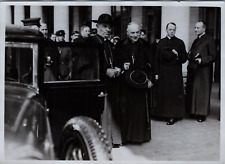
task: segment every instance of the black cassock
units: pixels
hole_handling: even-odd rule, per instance
[[[212,63],[215,61],[216,57],[216,52],[215,43],[212,37],[206,34],[200,38],[195,40],[192,45],[190,52],[189,59],[188,71],[187,82],[187,102],[188,112],[192,114],[198,115],[202,115],[207,116],[209,111],[210,103],[210,96],[212,80],[213,67]],[[201,58],[201,64],[198,65],[194,67],[194,60],[195,56],[199,53],[199,57]]]
[[[91,51],[96,54],[97,52],[99,55],[99,57],[101,61],[100,66],[100,70],[101,76],[104,81],[106,89],[107,96],[105,98],[105,108],[102,114],[101,124],[102,124],[103,129],[105,132],[110,143],[113,144],[118,144],[120,145],[122,141],[121,142],[120,124],[119,126],[120,117],[119,119],[120,114],[118,112],[118,103],[119,99],[118,92],[119,87],[118,82],[118,78],[111,78],[106,75],[106,73],[107,69],[111,68],[115,68],[117,66],[116,61],[114,58],[114,54],[112,44],[109,40],[104,40],[101,36],[97,35],[91,38],[91,43],[89,44],[93,44],[92,46],[93,49]],[[99,46],[100,46],[99,49],[94,48],[93,45],[95,44]]]
[[[161,39],[158,44],[156,49],[155,60],[154,58],[155,64],[155,69],[154,67],[155,74],[160,76],[159,77],[158,81],[156,84],[158,88],[155,96],[157,97],[157,107],[151,110],[151,114],[155,116],[167,118],[181,118],[185,116],[185,106],[184,89],[182,71],[182,63],[186,62],[187,58],[187,55],[183,41],[176,37],[172,37],[170,40],[168,37],[164,37],[166,38]],[[165,56],[164,57],[165,59],[162,58],[162,52],[166,49],[171,49],[169,50],[175,49],[178,53],[178,58],[171,61],[167,60]]]
[[[126,82],[125,78],[126,70],[120,78],[119,95],[120,99],[119,104],[121,124],[122,139],[123,143],[131,142],[140,143],[150,141],[151,137],[151,126],[148,111],[148,100],[147,89],[142,89],[131,86]],[[146,41],[139,39],[136,43],[132,43],[128,38],[117,44],[115,51],[115,55],[119,66],[122,70],[125,62],[130,62],[130,69],[145,67],[150,63],[149,58],[149,48]],[[146,72],[148,72],[148,76],[150,74],[146,68]]]

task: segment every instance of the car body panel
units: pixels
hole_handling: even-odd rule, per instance
[[[46,47],[67,47],[74,49],[77,45],[69,43],[61,43],[63,44],[55,43],[49,44],[40,32],[29,28],[11,25],[6,27],[6,70],[5,79],[8,80],[15,81],[5,85],[6,89],[5,93],[6,101],[5,111],[12,107],[8,104],[13,103],[13,100],[19,104],[23,104],[17,107],[26,109],[29,104],[35,104],[44,110],[49,109],[48,115],[50,120],[46,119],[46,126],[50,123],[52,139],[48,133],[49,141],[47,145],[51,145],[50,139],[54,142],[55,151],[57,151],[57,147],[59,144],[59,140],[63,127],[68,120],[76,116],[87,116],[99,121],[104,108],[105,91],[105,87],[100,70],[102,63],[98,55],[96,66],[96,72],[98,72],[96,78],[83,80],[78,79],[59,81],[58,80],[52,81],[45,81],[46,59],[47,55],[46,51]],[[22,114],[18,113],[14,113],[17,120],[14,124],[16,125],[15,129],[19,128],[21,124],[19,123],[23,117],[24,111]],[[21,54],[31,54],[24,57],[20,59]],[[15,60],[11,60],[13,55],[20,56],[15,58]],[[26,75],[26,80],[19,77],[23,75]],[[11,115],[6,115],[6,129],[7,127],[7,117]],[[14,65],[13,72],[10,70]],[[47,156],[42,158],[50,159]],[[30,62],[25,61],[29,58]],[[12,74],[14,78],[10,78]],[[45,120],[45,116],[41,119]],[[31,64],[26,66],[26,63]],[[21,64],[17,64],[19,61]],[[33,112],[34,116],[35,112]]]
[[[47,114],[46,104],[43,98],[38,93],[36,89],[25,84],[21,84],[16,82],[5,82],[5,144],[5,159],[21,159],[25,160],[30,159],[55,159],[54,150],[54,145],[52,139],[51,131]]]

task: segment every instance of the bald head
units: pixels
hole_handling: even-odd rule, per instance
[[[138,40],[140,37],[140,27],[137,23],[133,22],[132,22],[128,24],[127,29],[127,35],[129,39],[133,42],[139,41]]]
[[[195,26],[195,31],[198,36],[204,33],[205,33],[206,27],[205,23],[203,22],[197,22]]]

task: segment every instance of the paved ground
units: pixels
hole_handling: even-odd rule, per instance
[[[209,116],[205,122],[200,123],[195,120],[186,118],[182,120],[171,126],[166,125],[166,123],[160,121],[152,120],[152,140],[148,143],[143,144],[139,145],[130,145],[122,146],[119,148],[113,148],[112,153],[114,161],[156,161],[170,161],[184,161],[218,161],[220,158],[220,121],[218,121],[219,114],[220,108],[220,104],[218,98],[218,84],[214,84],[213,86],[211,102],[211,112]]]

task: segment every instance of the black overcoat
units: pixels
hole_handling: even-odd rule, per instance
[[[57,80],[67,80],[67,78],[66,78],[72,70],[73,65],[72,56],[72,51],[70,47],[56,47],[52,46],[54,47],[48,47],[45,49],[46,57],[50,57],[51,63],[46,69],[45,75],[45,79],[46,81]]]
[[[126,82],[125,78],[126,70],[120,78],[120,87],[119,85],[120,90],[119,94],[120,100],[120,106],[119,104],[121,115],[121,123],[122,141],[126,143],[127,142],[136,142],[140,143],[148,141],[151,139],[151,127],[148,110],[148,102],[147,89],[142,89],[131,86]],[[115,51],[115,55],[119,66],[122,70],[125,62],[130,62],[130,69],[133,69],[143,67],[148,67],[148,63],[150,63],[149,54],[149,48],[146,41],[139,39],[136,43],[132,43],[129,39],[125,39],[117,44]],[[132,60],[132,54],[134,51],[134,47],[136,52]]]
[[[107,69],[111,68],[115,68],[117,65],[114,55],[113,47],[112,43],[108,40],[104,40],[101,36],[97,35],[95,36],[90,38],[91,49],[92,53],[98,54],[101,62],[100,65],[100,71],[102,79],[105,84],[107,97],[106,95],[105,100],[105,107],[102,116],[101,122],[103,129],[105,132],[109,141],[112,145],[115,144],[122,144],[121,138],[120,127],[120,115],[118,111],[119,99],[118,91],[119,92],[118,78],[111,78],[106,75],[106,73]]]
[[[189,59],[188,71],[187,82],[187,102],[188,112],[192,114],[198,115],[202,115],[207,116],[209,111],[210,101],[210,94],[211,90],[212,78],[213,65],[212,65],[216,58],[216,51],[214,39],[210,36],[206,34],[205,34],[200,38],[195,39],[190,50]],[[201,59],[201,64],[197,65],[197,67],[191,67],[194,62],[194,58],[199,52],[199,56]]]
[[[153,109],[152,110],[151,114],[159,117],[172,118],[180,118],[185,116],[185,106],[184,89],[182,71],[182,63],[186,62],[187,58],[187,54],[185,48],[184,42],[180,39],[176,37],[170,38],[166,37],[162,39],[161,39],[158,44],[156,49],[155,60],[155,66],[154,70],[156,75],[160,75],[158,81],[156,85],[158,90],[156,94],[157,100],[157,107]],[[164,49],[168,49],[169,48],[171,52],[171,50],[174,49],[178,52],[178,58],[173,61],[169,61],[167,62],[166,60],[162,59],[162,52]]]
[[[73,79],[78,79],[89,80],[96,79],[97,77],[97,58],[95,52],[94,54],[91,47],[90,47],[92,43],[91,42],[90,38],[83,39],[85,38],[81,37],[77,38],[79,39],[75,39],[74,43],[73,54],[73,60],[74,64],[73,69]]]

